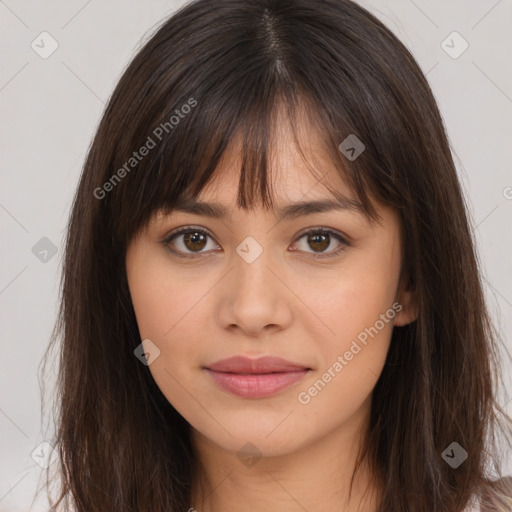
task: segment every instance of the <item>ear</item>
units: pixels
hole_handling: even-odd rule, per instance
[[[407,275],[402,275],[398,288],[395,301],[402,306],[395,316],[394,321],[394,326],[404,326],[416,320],[418,316],[418,307],[417,294],[411,285],[410,280]]]

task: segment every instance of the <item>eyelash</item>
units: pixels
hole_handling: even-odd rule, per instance
[[[319,227],[315,227],[304,232],[295,240],[298,240],[310,234],[328,234],[334,237],[341,245],[336,249],[327,253],[306,253],[313,259],[318,260],[336,257],[350,245],[345,238],[336,231],[329,228]],[[161,242],[171,253],[183,258],[196,258],[200,256],[200,252],[195,253],[195,255],[190,255],[193,253],[183,253],[174,249],[169,246],[170,242],[180,235],[185,233],[196,232],[206,235],[215,241],[215,239],[211,233],[204,228],[200,228],[193,226],[185,226],[180,228],[163,239]]]

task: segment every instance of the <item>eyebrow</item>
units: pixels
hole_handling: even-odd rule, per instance
[[[331,211],[350,210],[365,215],[365,211],[362,204],[358,202],[344,198],[338,199],[326,199],[311,201],[306,201],[289,204],[282,207],[277,210],[276,215],[284,220],[290,220],[298,217]],[[230,217],[229,209],[222,204],[214,202],[204,202],[193,199],[179,199],[170,209],[170,211],[178,211],[219,219],[224,219]]]

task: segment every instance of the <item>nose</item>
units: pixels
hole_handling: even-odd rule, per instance
[[[274,331],[276,332],[287,328],[292,320],[291,298],[292,294],[285,284],[286,279],[283,274],[283,269],[274,264],[269,251],[264,250],[254,261],[247,260],[237,254],[232,258],[234,267],[224,280],[220,289],[221,298],[219,302],[218,318],[222,327],[233,331],[238,330],[251,337],[260,337]]]

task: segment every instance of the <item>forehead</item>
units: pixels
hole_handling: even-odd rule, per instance
[[[289,118],[280,112],[273,127],[269,150],[266,176],[276,204],[330,198],[345,198],[356,201],[355,195],[343,178],[343,174],[332,160],[328,152],[320,130],[309,120],[303,112],[298,115],[298,122],[292,126]],[[235,137],[227,147],[211,180],[197,196],[197,200],[215,200],[224,204],[235,205],[240,182],[240,175],[242,163],[242,146],[240,137]],[[331,192],[334,187],[335,193]]]

